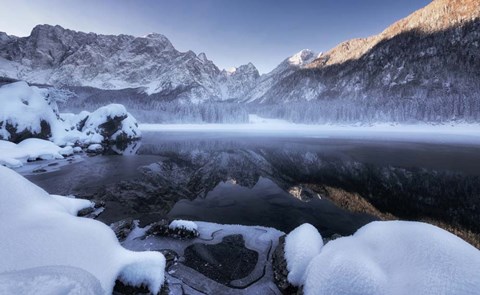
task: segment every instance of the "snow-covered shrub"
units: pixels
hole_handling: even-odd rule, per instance
[[[310,224],[306,223],[298,227],[288,234],[285,239],[285,258],[287,262],[288,280],[293,286],[301,286],[303,276],[309,264],[313,258],[319,254],[323,246],[323,241],[321,236],[317,229]]]
[[[0,294],[4,290],[9,290],[10,278],[14,277],[16,285],[29,285],[33,287],[39,283],[38,290],[48,290],[48,286],[60,286],[54,291],[47,294],[64,294],[64,286],[58,279],[76,281],[70,285],[80,290],[99,290],[95,287],[84,286],[84,282],[89,284],[98,280],[102,290],[101,294],[111,294],[117,277],[124,283],[136,286],[147,285],[152,293],[158,293],[164,281],[165,258],[160,252],[134,252],[127,250],[120,245],[114,233],[107,225],[92,219],[75,216],[79,209],[93,205],[89,201],[50,195],[15,172],[0,165],[0,234],[2,238],[0,242]],[[54,265],[75,269],[75,275],[45,275],[45,268]],[[39,278],[33,282],[29,279],[34,277]],[[26,294],[40,294],[33,291]],[[25,270],[30,270],[27,276]]]
[[[443,294],[477,294],[480,289],[480,251],[458,237],[432,225],[418,222],[395,221],[371,222],[358,230],[353,236],[340,238],[326,244],[319,255],[315,257],[309,265],[304,278],[304,291],[306,295],[353,294],[371,295],[418,294],[426,295]]]

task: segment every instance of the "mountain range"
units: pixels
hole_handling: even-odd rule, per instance
[[[371,37],[349,40],[322,54],[307,50],[303,50],[286,59],[271,72],[261,75],[252,63],[228,70],[221,70],[203,53],[197,54],[192,51],[179,52],[164,35],[150,34],[143,37],[106,35],[78,32],[57,26],[37,25],[28,37],[16,37],[0,32],[0,77],[19,79],[32,83],[74,87],[86,87],[105,90],[128,90],[164,101],[203,102],[245,102],[272,105],[310,101],[315,102],[348,101],[360,106],[365,103],[383,106],[391,104],[407,109],[413,108],[420,109],[423,117],[430,119],[434,117],[431,112],[453,118],[477,119],[480,115],[480,104],[478,97],[480,93],[480,6],[477,0],[434,0],[428,5],[392,25],[379,34]],[[446,104],[452,104],[451,110],[439,110]]]

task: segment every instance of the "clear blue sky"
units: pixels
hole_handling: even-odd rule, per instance
[[[429,0],[245,0],[173,0],[169,1],[157,0],[70,0],[1,0],[0,19],[0,30],[12,35],[27,36],[36,24],[58,24],[69,29],[107,34],[128,34],[139,36],[154,32],[166,35],[177,49],[183,51],[192,50],[198,53],[203,52],[221,68],[227,68],[251,62],[263,73],[270,71],[285,58],[305,48],[318,52],[324,52],[341,42],[356,37],[364,37],[378,33],[395,21],[428,4]]]

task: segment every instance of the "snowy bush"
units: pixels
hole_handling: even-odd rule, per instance
[[[480,251],[456,236],[432,225],[416,222],[394,221],[386,222],[373,222],[361,228],[353,236],[336,239],[324,246],[320,254],[313,259],[309,265],[304,278],[304,291],[306,295],[353,294],[371,295],[418,294],[426,295],[443,294],[477,294],[480,289]]]
[[[147,285],[152,293],[156,294],[164,283],[165,258],[160,252],[134,252],[127,250],[120,245],[114,233],[107,225],[92,219],[77,217],[77,213],[80,209],[93,205],[89,201],[50,195],[12,170],[0,166],[0,236],[0,256],[2,260],[0,267],[0,293],[5,294],[17,285],[32,287],[27,294],[38,294],[34,290],[46,291],[42,294],[64,294],[65,284],[69,281],[75,281],[69,284],[73,290],[79,290],[79,294],[86,290],[93,290],[95,294],[111,294],[117,277],[124,283],[136,286]],[[46,268],[57,265],[67,267],[75,272],[58,273],[58,269],[53,273]],[[99,293],[99,288],[94,286],[97,279],[103,290]],[[15,293],[24,293],[20,291],[15,289]]]

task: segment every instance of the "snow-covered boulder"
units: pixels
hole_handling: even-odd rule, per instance
[[[100,108],[88,115],[81,121],[77,125],[80,131],[88,137],[99,135],[98,139],[90,142],[95,142],[99,139],[103,142],[121,142],[130,141],[141,137],[141,133],[138,127],[138,123],[132,115],[128,113],[124,106],[119,104],[111,104]],[[80,115],[85,116],[84,112]]]
[[[288,276],[288,282],[297,287],[301,285],[303,276],[311,260],[319,254],[323,246],[323,241],[321,236],[317,229],[310,224],[306,223],[298,227],[288,234],[285,239],[285,258],[287,262]]]
[[[48,89],[41,89],[37,87],[30,87],[26,82],[16,82],[0,87],[0,139],[8,140],[14,142],[19,142],[27,138],[34,137],[48,139],[51,137],[58,120],[55,112],[55,108],[51,106],[51,102],[47,99]]]
[[[58,112],[57,100],[61,100],[61,90],[50,88],[42,88],[31,86],[24,82],[16,82],[0,87],[0,139],[11,141],[16,143],[28,138],[38,138],[50,140],[61,146],[76,143],[87,145],[93,143],[111,143],[126,142],[138,139],[142,136],[137,122],[133,116],[127,112],[123,105],[113,104],[102,107],[91,113],[84,111],[77,115],[73,114],[62,114]]]
[[[309,265],[304,278],[304,291],[305,295],[351,294],[374,295],[420,294],[424,295],[445,294],[477,294],[480,289],[480,251],[458,237],[432,225],[416,222],[396,221],[372,222],[358,230],[353,236],[340,238],[326,244],[319,255],[315,257]]]
[[[94,220],[75,216],[80,209],[93,205],[89,201],[50,195],[15,172],[0,165],[0,233],[1,237],[0,242],[0,292],[11,290],[12,285],[27,286],[41,290],[49,290],[48,294],[65,294],[65,282],[74,281],[70,286],[81,293],[85,290],[92,290],[93,294],[111,294],[117,278],[126,284],[136,286],[147,285],[151,292],[157,294],[164,282],[165,257],[159,252],[134,252],[127,250],[120,245],[114,233],[107,225]],[[48,270],[50,266],[66,266],[73,271],[59,273],[58,269]],[[98,280],[102,291],[94,283]],[[54,288],[56,292],[50,292],[50,287]],[[26,294],[40,294],[33,291]]]

